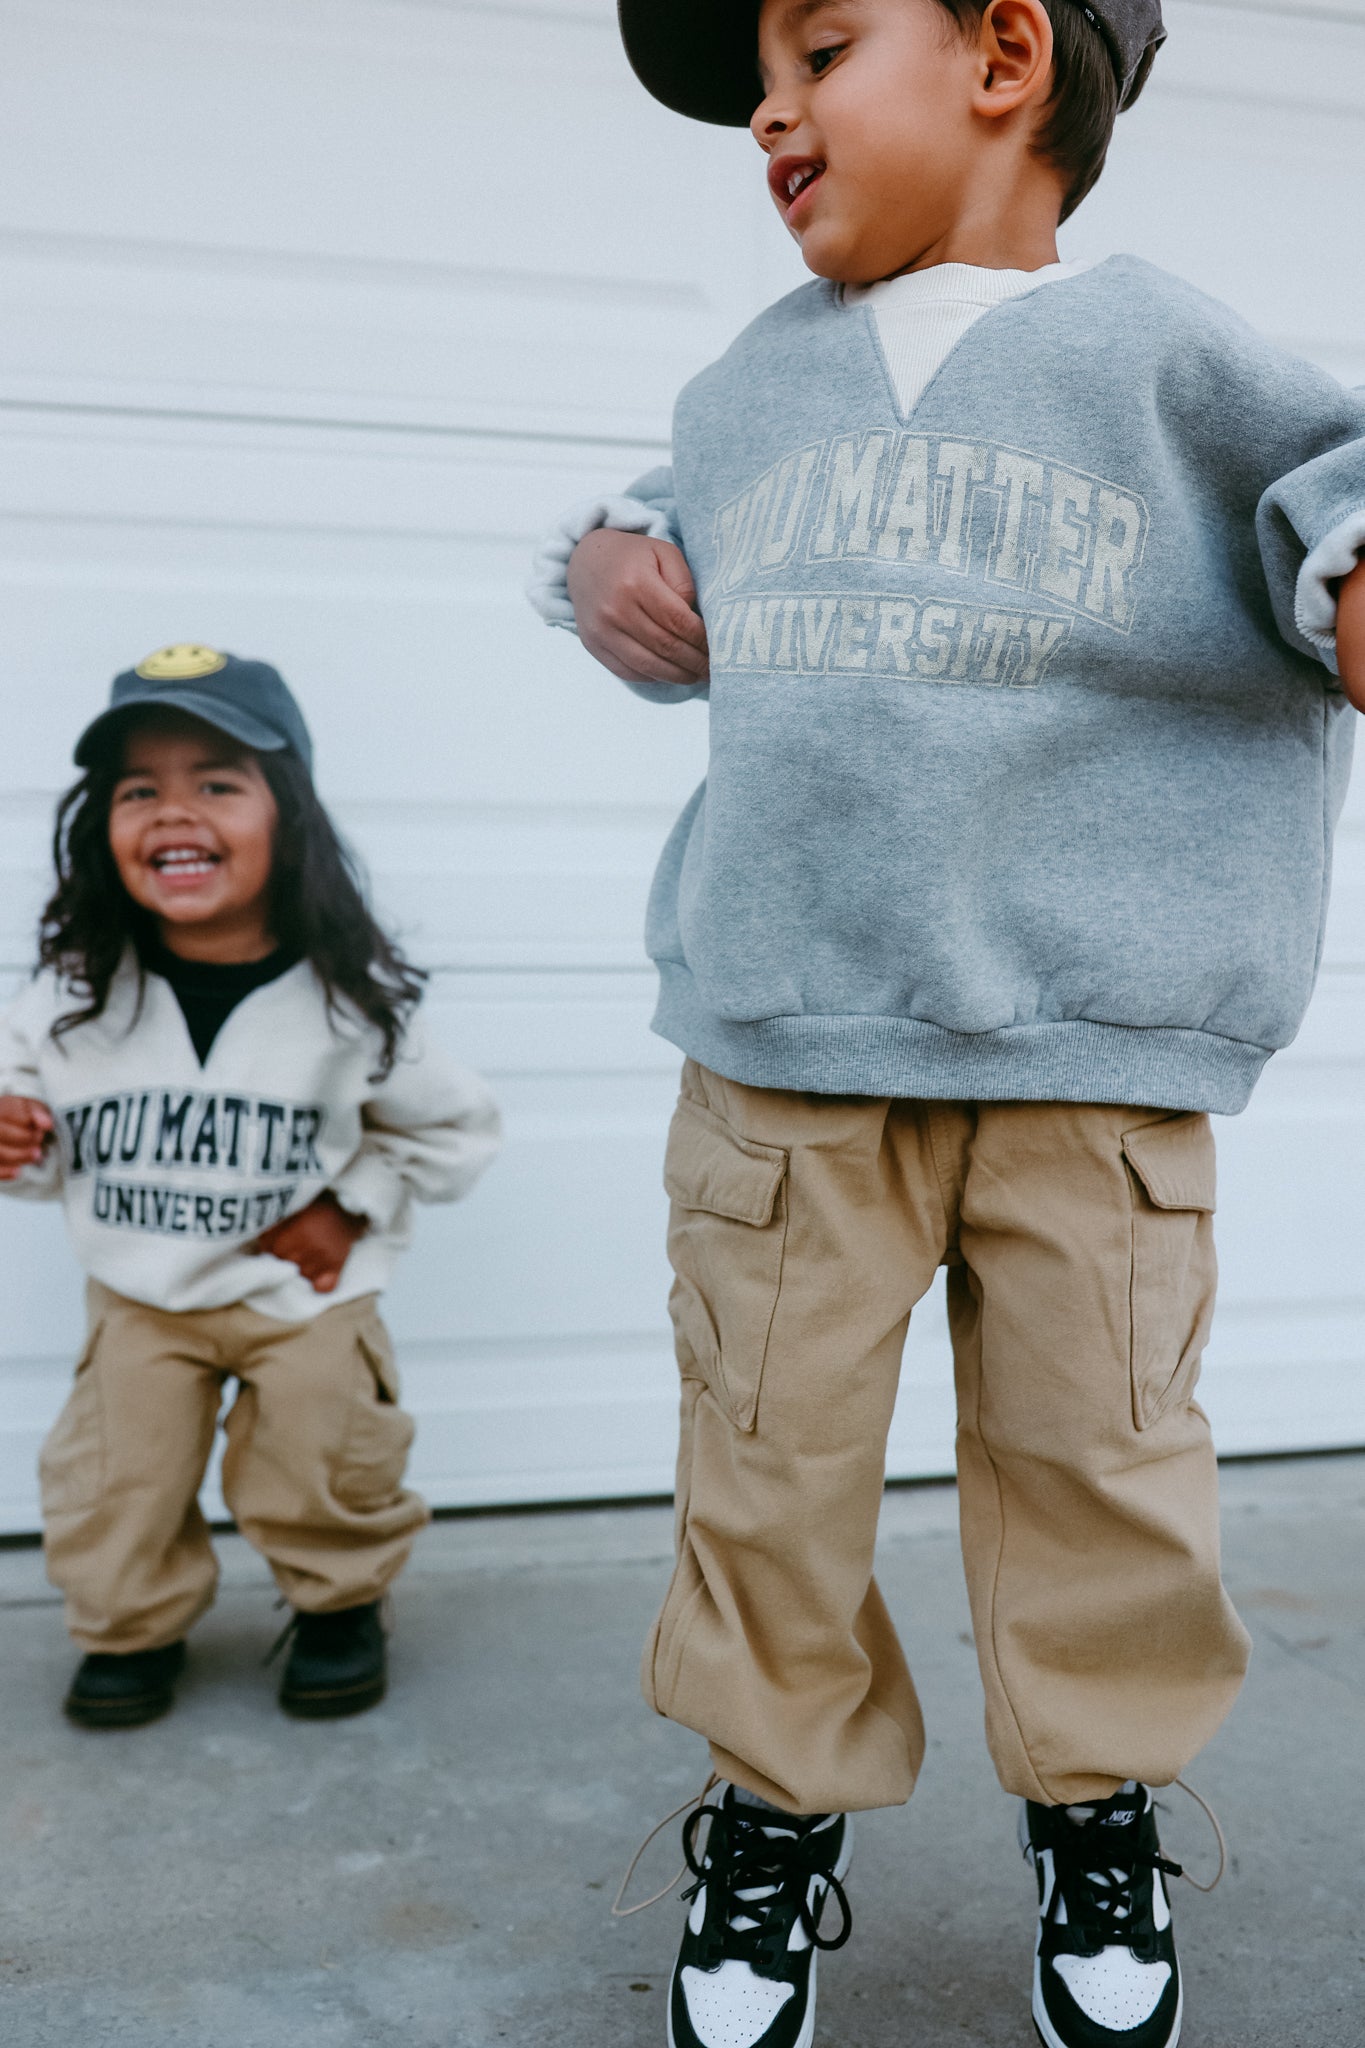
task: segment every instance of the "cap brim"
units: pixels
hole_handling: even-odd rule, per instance
[[[192,716],[255,751],[283,751],[290,743],[278,731],[237,708],[188,688],[149,687],[146,692],[130,695],[98,716],[82,733],[73,751],[76,766],[88,768],[117,721],[140,709],[174,710]]]
[[[756,57],[761,0],[618,0],[618,20],[628,59],[641,82],[660,103],[687,117],[718,125],[747,127],[764,93]],[[1128,108],[1138,96],[1166,32],[1158,21],[1148,45],[1126,77],[1125,60],[1113,30],[1096,12],[1092,16],[1108,44],[1120,84],[1120,110]]]
[[[1160,25],[1153,33],[1129,75],[1120,82],[1119,112],[1126,111],[1140,95],[1151,71],[1155,57],[1167,38],[1167,31]]]
[[[620,30],[630,63],[644,87],[666,107],[691,118],[718,125],[746,127],[764,94],[757,62],[757,35],[760,0],[617,0]]]

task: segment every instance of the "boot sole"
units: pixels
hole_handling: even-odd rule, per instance
[[[283,1711],[294,1719],[327,1719],[344,1717],[365,1711],[379,1703],[386,1696],[387,1680],[382,1677],[357,1686],[321,1691],[281,1693],[278,1701]]]
[[[75,1725],[90,1729],[109,1728],[129,1728],[148,1724],[164,1716],[174,1704],[173,1692],[108,1703],[68,1698],[63,1704],[63,1713]]]

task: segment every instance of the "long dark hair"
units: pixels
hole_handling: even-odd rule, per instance
[[[325,990],[330,1012],[346,1001],[381,1034],[382,1050],[376,1080],[391,1072],[408,1019],[422,992],[425,972],[411,965],[375,921],[366,903],[359,866],[334,829],[303,761],[291,749],[253,754],[276,801],[278,815],[271,869],[270,924],[276,946],[310,962]],[[121,776],[128,723],[118,721],[109,750],[65,793],[58,806],[52,844],[58,884],[41,916],[38,960],[63,975],[81,1002],[53,1026],[57,1036],[104,1014],[113,977],[131,944],[140,965],[156,949],[156,920],[127,895],[108,841],[113,790]]]

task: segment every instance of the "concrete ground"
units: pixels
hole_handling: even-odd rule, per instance
[[[223,1539],[224,1593],[197,1633],[179,1705],[163,1724],[116,1735],[68,1728],[56,1710],[73,1658],[35,1551],[0,1552],[0,2040],[9,2048],[528,2048],[663,2048],[665,1988],[679,1913],[672,1902],[620,1923],[608,1911],[624,1861],[649,1823],[694,1790],[704,1773],[700,1743],[645,1712],[635,1686],[639,1642],[667,1576],[668,1514],[653,1508],[453,1520],[429,1532],[400,1591],[390,1701],[352,1723],[297,1725],[279,1715],[261,1658],[278,1624],[265,1572],[237,1538]],[[1365,1456],[1233,1467],[1225,1474],[1227,1578],[1258,1645],[1240,1708],[1193,1772],[1230,1834],[1233,1865],[1212,1899],[1176,1887],[1188,1987],[1186,2048],[1360,2048],[1365,2031]],[[914,1806],[862,1820],[852,1881],[855,1942],[823,1965],[820,2040],[834,2048],[1021,2048],[1033,2039],[1027,2009],[1033,1892],[1013,1847],[1014,1810],[995,1788],[980,1736],[980,1703],[948,1487],[889,1495],[880,1575],[913,1656],[932,1739]],[[1168,1850],[1207,1874],[1213,1849],[1199,1812],[1175,1792],[1164,1829]],[[642,1875],[657,1889],[675,1866],[672,1828]]]

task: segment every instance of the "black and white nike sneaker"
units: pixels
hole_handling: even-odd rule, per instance
[[[1176,2048],[1181,2029],[1182,1992],[1166,1877],[1182,1875],[1181,1867],[1161,1856],[1152,1797],[1146,1786],[1134,1785],[1107,1799],[1071,1807],[1024,1803],[1020,1824],[1021,1847],[1036,1873],[1039,1892],[1039,1923],[1032,2006],[1036,2030],[1047,2048]]]
[[[845,1814],[795,1818],[737,1801],[733,1787],[726,1785],[715,1804],[705,1804],[689,1816],[683,1831],[684,1855],[696,1881],[683,1895],[692,1902],[670,1988],[669,2048],[809,2048],[814,2037],[817,1952],[842,1947],[852,1927],[842,1882],[851,1858],[851,1823]],[[822,1914],[831,1891],[838,1901],[842,1923],[832,1939],[820,1931]],[[710,1823],[704,1850],[698,1854],[697,1835],[703,1818]]]

